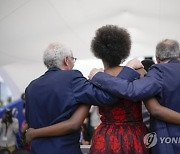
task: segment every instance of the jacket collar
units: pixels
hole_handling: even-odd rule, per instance
[[[53,71],[58,71],[62,69],[55,67],[53,67],[49,69],[44,73],[47,73]]]
[[[173,59],[169,60],[168,64],[169,63],[180,63],[180,59]]]

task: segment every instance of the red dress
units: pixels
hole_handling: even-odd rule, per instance
[[[142,107],[141,102],[134,102],[127,100],[122,100],[117,103],[111,106],[109,106],[99,107],[99,112],[101,116],[101,120],[102,122],[97,128],[93,136],[90,150],[90,154],[148,154],[150,150],[146,148],[144,144],[143,139],[144,135],[148,133],[148,131],[142,119]]]

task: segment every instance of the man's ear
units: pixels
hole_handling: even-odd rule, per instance
[[[67,66],[68,66],[68,57],[65,57],[64,60],[64,65]]]
[[[156,56],[156,60],[158,64],[161,62],[160,58]]]

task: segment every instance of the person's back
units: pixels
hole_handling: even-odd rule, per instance
[[[93,136],[92,143],[90,150],[90,154],[109,153],[113,154],[114,153],[133,153],[146,154],[150,151],[145,147],[143,140],[144,135],[148,133],[147,129],[142,119],[142,113],[141,102],[134,102],[120,97],[117,103],[111,106],[99,107],[99,111],[101,118],[102,123],[98,126]],[[95,36],[92,41],[91,46],[92,51],[96,57],[101,59],[104,65],[104,72],[113,76],[117,76],[121,71],[123,67],[119,66],[128,56],[130,52],[131,42],[130,36],[126,29],[117,26],[111,25],[107,25],[98,29]]]
[[[95,153],[130,153],[128,152],[135,153],[148,153],[149,151],[145,146],[143,140],[144,137],[148,132],[147,128],[143,122],[142,113],[142,103],[141,101],[137,102],[134,102],[130,100],[122,98],[120,98],[117,103],[113,103],[115,104],[111,106],[103,106],[99,107],[99,111],[101,122],[101,123],[97,128],[94,134],[91,146],[90,153],[94,154]],[[116,74],[117,75],[121,69],[121,67],[117,67],[113,69],[110,70],[114,73],[110,75],[112,75]]]
[[[64,71],[57,68],[52,68],[39,78],[35,80],[30,84],[26,90],[26,97],[27,103],[27,114],[28,122],[30,127],[39,128],[47,126],[69,118],[74,110],[75,110],[77,106],[77,102],[72,96],[73,92],[72,91],[71,86],[73,71]],[[44,154],[48,151],[52,151],[53,154],[66,152],[67,153],[80,153],[79,144],[79,132],[72,133],[74,134],[59,137],[55,137],[39,139],[34,140],[31,144],[31,151],[35,153],[44,153]],[[28,108],[32,108],[31,110]]]
[[[180,79],[180,61],[178,60],[172,60],[165,64],[159,64],[154,67],[157,67],[163,73],[162,78],[163,86],[161,92],[158,96],[157,98],[162,105],[171,109],[175,111],[180,112],[180,108],[178,100],[180,100],[180,94],[179,96],[180,88]],[[161,146],[163,142],[164,144],[164,148],[166,145],[170,146],[171,144],[166,143],[166,139],[168,139],[163,137],[167,137],[171,139],[171,142],[169,143],[173,143],[174,141],[173,148],[171,148],[172,151],[177,153],[180,149],[179,142],[178,144],[177,140],[180,135],[180,126],[178,125],[167,123],[156,119],[151,117],[151,122],[150,127],[151,125],[151,131],[154,132],[154,130],[157,134],[158,140],[158,142]],[[157,146],[154,147],[154,150],[159,147]]]

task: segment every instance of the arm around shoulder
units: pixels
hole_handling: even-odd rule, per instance
[[[117,78],[110,75],[103,73],[98,73],[93,77],[92,82],[94,84],[100,88],[118,97],[121,97],[129,99],[135,101],[142,100],[153,96],[160,92],[162,88],[162,72],[158,69],[154,67],[155,68],[150,71],[149,71],[145,77],[132,81],[127,80],[120,78],[120,73]],[[130,72],[131,68],[128,69],[127,66],[128,71],[125,71],[127,74],[125,75],[128,75],[128,72],[131,74]]]
[[[74,77],[73,75],[71,84],[72,92],[76,101],[77,102],[81,102],[85,103],[89,105],[103,106],[104,105],[111,105],[111,104],[116,102],[117,101],[117,97],[106,92],[97,87],[89,81],[84,77],[77,72],[74,72]]]

